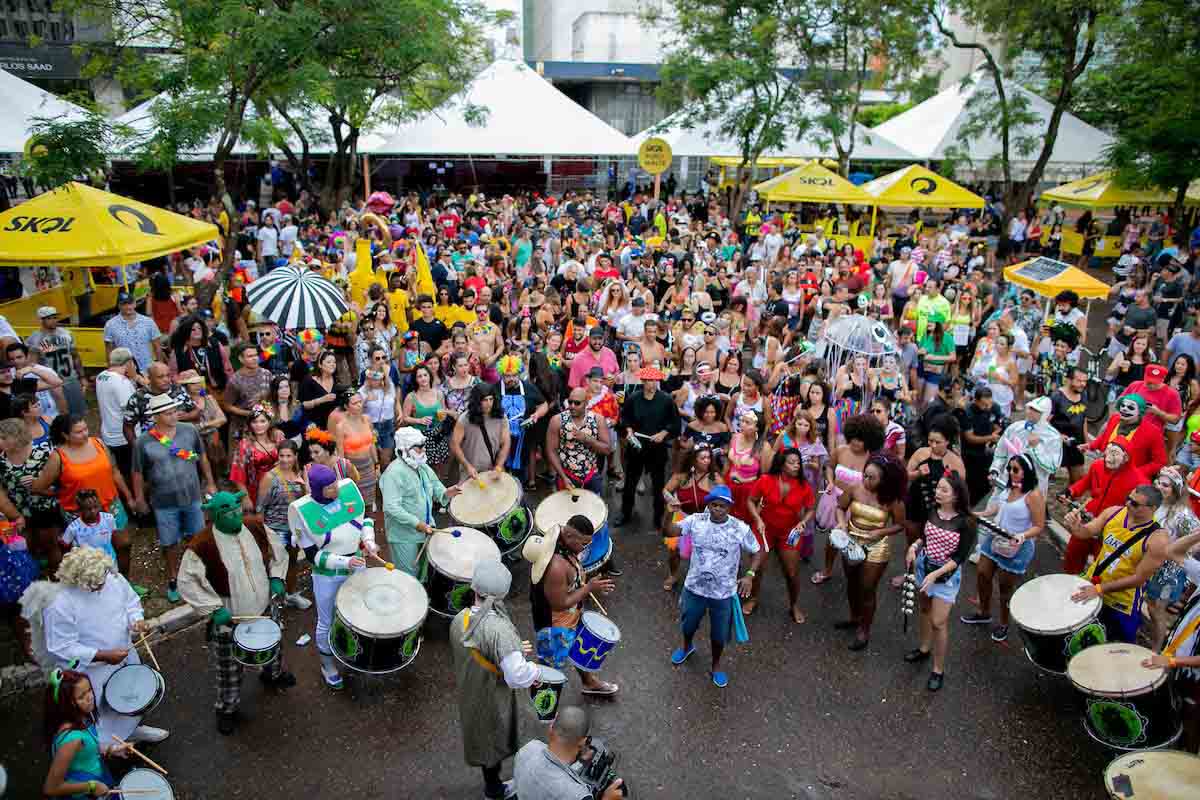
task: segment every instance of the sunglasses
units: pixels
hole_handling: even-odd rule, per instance
[[[583,405],[583,401],[575,400],[568,400],[568,405],[574,407]]]
[[[1145,507],[1148,504],[1135,500],[1131,497],[1126,500],[1126,504],[1131,508]]]

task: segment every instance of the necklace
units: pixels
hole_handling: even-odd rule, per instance
[[[148,431],[149,435],[157,441],[169,451],[171,455],[186,461],[197,461],[199,456],[196,452],[174,446],[173,438],[159,432],[155,427]]]

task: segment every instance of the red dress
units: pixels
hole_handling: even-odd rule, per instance
[[[257,495],[261,477],[274,468],[278,460],[278,454],[276,448],[263,449],[261,445],[251,441],[248,436],[242,439],[230,468],[230,479],[246,488],[248,497],[253,504],[257,505]]]
[[[815,505],[815,498],[812,489],[806,481],[781,475],[763,475],[754,483],[751,498],[760,501],[761,505],[759,514],[765,524],[767,543],[771,549],[788,550],[800,550],[801,538],[789,546],[787,542],[789,535],[807,511]],[[759,543],[763,545],[763,537],[755,530]],[[785,496],[783,492],[784,486],[789,487]]]

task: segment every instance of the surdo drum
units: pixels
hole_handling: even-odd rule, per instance
[[[520,549],[532,529],[532,520],[529,510],[523,502],[523,491],[519,482],[509,473],[489,471],[481,474],[479,480],[467,480],[460,485],[461,493],[450,500],[449,514],[459,524],[481,530],[492,537],[504,558],[510,560],[519,557]]]
[[[1032,579],[1018,588],[1011,598],[1009,607],[1012,620],[1018,627],[1024,642],[1026,655],[1033,664],[1043,670],[1058,675],[1065,675],[1071,659],[1086,648],[1105,643],[1107,639],[1104,627],[1097,620],[1103,603],[1098,596],[1080,604],[1074,601],[1070,597],[1089,582],[1077,576],[1066,574],[1051,574]]]
[[[1072,658],[1068,666],[1068,676],[1085,700],[1084,726],[1089,736],[1102,744],[1118,750],[1152,749],[1171,745],[1181,733],[1181,718],[1167,670],[1143,667],[1141,662],[1153,654],[1151,650],[1134,644],[1108,643],[1090,647]]]
[[[175,800],[175,795],[170,785],[164,776],[155,770],[139,767],[130,770],[119,783],[120,792],[114,796],[133,800]]]
[[[537,507],[534,517],[534,523],[540,534],[549,534],[555,525],[564,526],[571,517],[582,513],[593,525],[594,533],[590,545],[580,555],[580,562],[589,576],[600,570],[611,559],[613,547],[607,523],[608,510],[606,502],[598,495],[585,489],[564,489],[547,496]]]
[[[474,603],[474,593],[470,586],[475,566],[479,561],[500,559],[500,550],[492,538],[479,530],[462,526],[457,526],[451,529],[438,531],[431,535],[427,544],[429,601],[431,610],[440,616],[450,618]]]
[[[411,663],[419,651],[421,640],[421,627],[427,615],[429,604],[425,589],[415,578],[401,571],[379,567],[354,572],[339,588],[335,602],[335,613],[329,636],[333,655],[346,667],[363,673],[382,674],[399,670]]]

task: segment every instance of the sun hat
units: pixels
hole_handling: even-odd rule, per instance
[[[179,402],[173,397],[166,393],[153,395],[149,402],[147,412],[151,416],[166,412],[178,408]]]

